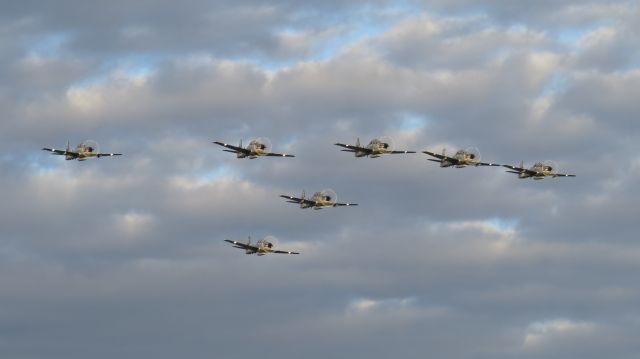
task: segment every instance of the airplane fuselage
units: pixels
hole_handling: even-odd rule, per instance
[[[533,178],[535,180],[541,180],[548,176],[543,173],[530,174],[526,173],[523,172],[518,175],[518,178],[521,179]]]
[[[554,177],[555,175],[551,166],[548,166],[541,163],[536,163],[528,170],[536,172],[534,174],[520,173],[518,177],[522,179],[531,177],[535,180],[539,180],[543,179],[548,176]]]
[[[268,253],[273,252],[274,245],[263,238],[262,240],[259,240],[256,244],[257,250],[251,249],[245,249],[245,254],[255,254],[259,256],[262,256]],[[233,247],[240,248],[244,248],[241,246],[235,246]],[[250,240],[249,243],[250,245]]]
[[[244,154],[246,153],[238,152],[237,154],[237,158],[247,158],[254,159],[258,157],[259,155],[254,153]]]
[[[440,167],[447,168],[445,167],[450,167],[461,168],[466,167],[467,164],[466,163],[458,162],[454,162],[444,159],[440,161]]]
[[[540,163],[536,163],[527,170],[531,172],[527,172],[523,171],[518,174],[518,178],[521,179],[533,178],[535,180],[541,180],[547,177],[554,177],[557,175],[553,171],[553,167],[545,165]]]
[[[91,157],[95,157],[97,155],[94,153],[95,149],[91,146],[89,146],[82,144],[78,144],[74,152],[77,154],[66,154],[65,157],[66,160],[74,160],[83,161]]]
[[[255,140],[252,140],[249,144],[245,149],[249,151],[249,153],[237,152],[237,158],[245,158],[254,159],[260,156],[264,156],[264,155],[268,154],[268,149],[266,145]],[[242,147],[241,145],[238,147]]]
[[[264,239],[257,241],[257,246],[259,249],[257,253],[255,253],[259,256],[260,256],[264,255],[273,251],[273,249],[274,245],[270,242]]]
[[[250,142],[248,147],[247,148],[250,152],[251,150],[251,155],[257,156],[266,155],[268,152],[267,145],[264,144],[254,140]]]
[[[320,192],[316,192],[309,201],[313,201],[313,203],[303,202],[299,203],[301,208],[310,208],[312,207],[317,210],[326,207],[332,207],[335,203],[335,199],[331,198],[331,196],[328,196]]]
[[[467,166],[477,166],[478,161],[475,159],[475,155],[472,153],[470,153],[459,149],[453,157],[455,160],[453,161],[445,158],[440,161],[440,167],[448,167],[463,168]]]
[[[381,157],[379,156],[388,153],[392,151],[389,144],[385,142],[376,139],[370,141],[366,148],[372,151],[368,153],[366,152],[356,152],[356,157],[363,157],[369,155],[369,157],[374,158]]]

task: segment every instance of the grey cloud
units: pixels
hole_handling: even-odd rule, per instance
[[[439,70],[467,69],[483,63],[488,64],[509,53],[532,49],[543,49],[552,47],[552,43],[543,33],[520,29],[511,29],[501,30],[488,23],[488,19],[484,17],[465,19],[454,18],[445,20],[432,16],[424,16],[409,19],[391,29],[380,40],[380,47],[386,51],[392,62],[416,68]]]
[[[535,3],[518,3],[505,0],[472,1],[464,0],[456,0],[454,1],[422,3],[426,6],[446,13],[459,14],[479,13],[489,15],[494,21],[507,24],[525,24],[532,27],[543,27],[556,29],[568,26],[582,26],[602,21],[612,21],[634,7],[632,3],[627,1],[612,2],[599,0],[579,1],[575,0],[559,1],[540,1]]]
[[[247,1],[238,2],[220,1],[215,2],[195,0],[182,3],[178,6],[172,1],[151,2],[145,1],[132,4],[120,1],[90,4],[80,1],[69,0],[62,3],[39,3],[25,2],[8,7],[4,15],[9,18],[27,19],[35,24],[40,34],[55,33],[65,36],[66,40],[60,50],[64,52],[71,52],[90,58],[100,57],[112,60],[120,56],[148,55],[165,57],[183,52],[212,53],[218,56],[273,58],[277,59],[304,56],[310,50],[305,46],[295,49],[283,37],[287,28],[301,28],[320,34],[338,15],[340,11],[351,13],[362,7],[361,2],[302,2],[280,1],[265,2]],[[322,36],[314,40],[304,39],[312,42],[321,40]]]
[[[633,70],[610,74],[600,74],[578,73],[571,86],[563,96],[561,104],[574,113],[581,113],[600,122],[615,126],[616,129],[627,129],[634,124],[639,107],[633,95],[638,89],[640,82],[640,76],[637,71]]]

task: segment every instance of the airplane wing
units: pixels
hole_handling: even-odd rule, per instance
[[[518,173],[526,173],[530,175],[536,175],[538,172],[528,169],[510,165],[501,165],[504,167],[513,170],[513,172],[512,171],[508,171],[506,172]]]
[[[223,241],[233,244],[235,248],[247,249],[252,250],[257,252],[259,249],[260,248],[251,245],[236,241],[226,239]]]
[[[276,250],[270,253],[285,254],[300,254],[299,252],[283,251],[280,250]]]
[[[455,160],[455,159],[444,155],[431,152],[427,151],[422,151],[422,153],[429,155],[433,157],[435,157],[442,160],[442,159],[446,159]]]
[[[371,153],[373,152],[371,149],[363,147],[350,145],[346,144],[338,143],[333,144],[347,149],[341,151],[352,152],[360,152]]]
[[[494,163],[490,163],[480,162],[475,165],[477,166],[502,166],[502,165]]]
[[[249,150],[241,147],[235,146],[229,144],[216,141],[213,141],[213,143],[217,144],[224,147],[231,149],[232,150],[224,150],[224,151],[236,153],[240,152],[248,155],[250,152]]]
[[[270,156],[283,157],[295,157],[294,155],[288,154],[271,153],[268,153],[264,155],[266,156]]]
[[[557,174],[557,173],[552,176],[554,177],[576,177],[576,175],[572,174]]]
[[[76,157],[78,157],[79,154],[77,152],[64,150],[57,149],[51,148],[42,148],[42,150],[48,151],[52,153],[50,154],[61,155],[68,155]]]
[[[359,204],[353,203],[336,203],[332,205],[335,207],[340,206],[356,206]]]
[[[392,151],[390,152],[386,152],[389,154],[402,154],[413,153],[417,153],[414,151]]]
[[[289,203],[304,203],[310,205],[315,205],[315,201],[300,198],[286,195],[280,195],[280,197],[287,199]]]
[[[96,156],[97,157],[99,158],[102,157],[116,156],[120,156],[123,154],[117,153],[97,153]]]
[[[441,161],[431,160],[434,161],[439,162],[445,160],[449,161],[450,162],[455,165],[456,164],[460,161],[459,160],[453,157],[451,157],[444,155],[431,152],[427,151],[422,151],[422,153],[426,154],[439,159]]]

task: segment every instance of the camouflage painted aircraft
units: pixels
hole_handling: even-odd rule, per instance
[[[226,143],[216,141],[212,142],[229,149],[222,150],[228,152],[235,153],[237,156],[237,158],[247,158],[254,159],[261,156],[288,157],[295,157],[294,155],[288,154],[274,153],[270,152],[271,150],[271,145],[270,141],[266,138],[259,138],[251,141],[247,147],[243,147],[241,139],[238,146],[234,146]]]
[[[523,160],[518,168],[518,166],[504,165],[502,166],[511,169],[505,172],[518,174],[518,178],[523,179],[528,178],[532,178],[536,180],[540,180],[546,177],[577,177],[573,174],[564,174],[553,172],[554,169],[552,165],[543,163],[544,162],[538,162],[528,169],[524,168],[524,164]]]
[[[302,209],[308,208],[312,208],[318,210],[323,208],[343,206],[358,206],[354,203],[337,203],[337,194],[333,190],[327,189],[322,191],[314,193],[314,194],[310,199],[305,198],[305,193],[303,190],[301,197],[297,197],[286,195],[279,196],[286,199],[288,203],[295,203],[299,204]]]
[[[422,152],[438,159],[427,159],[431,161],[440,163],[440,167],[448,167],[463,168],[467,166],[501,166],[501,164],[481,162],[480,159],[480,154],[478,150],[474,148],[469,148],[465,150],[459,150],[452,156],[445,155],[445,149],[442,150],[442,154],[439,154],[427,151]]]
[[[248,242],[244,243],[236,241],[226,239],[225,242],[231,243],[234,248],[244,249],[246,254],[257,254],[258,256],[262,256],[269,253],[284,254],[300,254],[298,252],[275,250],[277,245],[271,241],[267,240],[267,238],[259,240],[255,245],[251,245],[251,237],[248,237]]]
[[[103,153],[99,152],[98,145],[93,141],[88,140],[84,142],[77,145],[75,149],[71,151],[68,140],[64,149],[46,148],[42,148],[42,150],[48,151],[55,155],[64,155],[66,160],[74,160],[83,161],[89,158],[94,157],[98,158],[102,157],[119,156],[123,154],[117,153]]]
[[[390,138],[376,138],[370,141],[366,147],[361,147],[359,138],[358,138],[355,145],[352,145],[340,143],[335,143],[335,145],[345,148],[342,151],[355,153],[355,157],[367,157],[375,158],[379,157],[384,154],[398,154],[417,153],[414,151],[398,151],[394,150],[394,146]]]

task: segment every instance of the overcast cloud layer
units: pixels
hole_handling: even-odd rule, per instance
[[[599,358],[636,359],[640,351],[640,250],[638,231],[640,157],[640,6],[638,1],[464,1],[96,1],[65,0],[53,2],[0,0],[0,352],[3,358],[310,358]],[[553,160],[561,171],[578,177],[523,181],[499,168],[441,169],[421,154],[356,159],[332,143],[367,142],[378,135],[392,137],[397,149],[442,151],[478,146],[483,160],[507,164]],[[275,150],[297,154],[295,158],[237,159],[210,141],[236,142],[261,136],[270,137]],[[303,211],[277,196],[313,191],[334,188],[339,200],[360,203],[358,207]],[[122,157],[70,162],[39,149],[95,139],[102,151],[125,153]],[[247,256],[222,241],[248,237],[277,236],[281,248],[301,251],[300,256]]]

